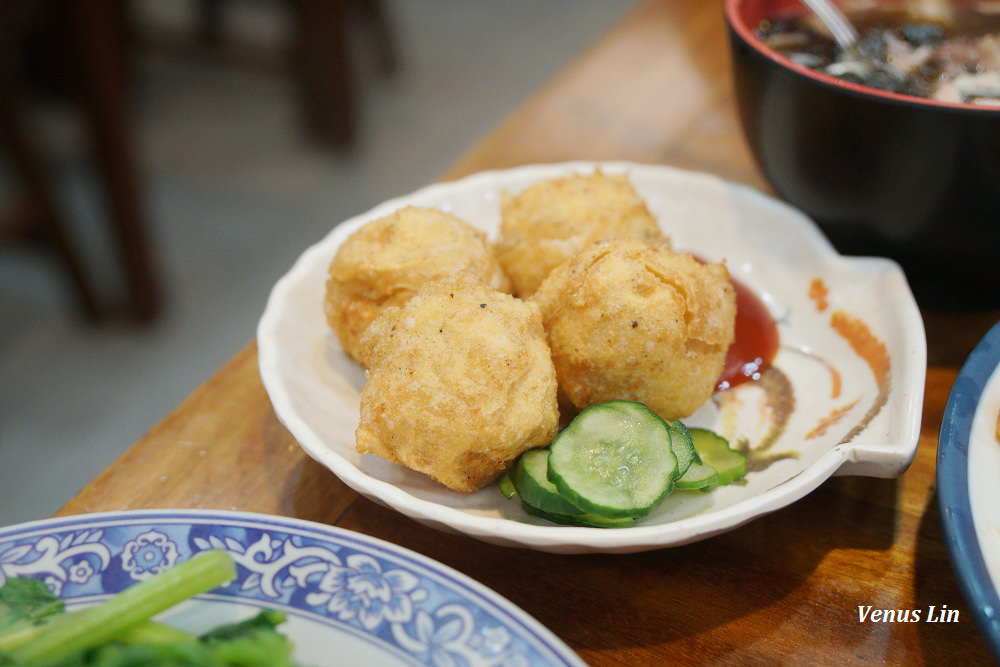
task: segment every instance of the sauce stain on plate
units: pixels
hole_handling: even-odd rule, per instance
[[[779,346],[777,328],[763,303],[747,288],[736,281],[738,299],[737,332],[715,400],[722,410],[725,420],[735,429],[737,414],[746,402],[737,387],[750,379],[765,397],[759,404],[760,420],[767,425],[755,442],[743,434],[734,437],[735,445],[748,456],[748,471],[758,472],[781,460],[801,457],[800,452],[791,449],[772,453],[771,448],[784,434],[795,407],[794,385],[781,369],[771,365]],[[891,389],[891,359],[885,344],[871,330],[863,320],[842,309],[831,312],[829,323],[830,328],[847,342],[851,349],[871,370],[876,386],[876,394],[871,405],[860,419],[850,427],[838,444],[850,442],[866,429],[887,403]],[[851,415],[861,401],[861,397],[855,397],[845,403],[831,407],[804,436],[807,441],[822,436]],[[819,313],[829,309],[830,290],[818,276],[809,283],[807,295]],[[810,354],[828,370],[831,384],[830,399],[834,402],[841,397],[843,379],[840,370],[829,360]],[[750,366],[745,360],[754,356],[766,360],[752,373],[741,373],[741,367]]]

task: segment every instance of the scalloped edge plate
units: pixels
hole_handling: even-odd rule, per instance
[[[226,549],[237,563],[237,579],[162,613],[157,619],[195,633],[251,616],[263,608],[284,610],[288,620],[278,629],[295,643],[293,657],[302,665],[330,664],[330,655],[337,654],[337,664],[419,665],[451,660],[459,664],[489,665],[504,664],[584,666],[582,659],[536,620],[498,594],[461,573],[417,553],[362,534],[322,524],[277,516],[218,510],[137,510],[62,517],[0,528],[0,583],[13,576],[31,576],[42,580],[72,608],[97,602],[206,549]]]
[[[257,328],[260,374],[278,417],[307,452],[359,493],[435,528],[464,533],[488,542],[565,553],[638,551],[688,543],[714,535],[796,501],[835,473],[891,477],[903,473],[916,454],[925,378],[926,344],[922,319],[902,270],[890,259],[840,257],[810,219],[796,209],[752,189],[708,175],[666,167],[622,162],[570,162],[479,173],[456,181],[436,184],[387,202],[342,223],[304,253],[273,288]],[[518,503],[505,500],[493,485],[470,495],[454,493],[418,474],[353,449],[364,372],[345,356],[324,318],[322,306],[328,265],[340,243],[356,229],[405,205],[436,207],[454,214],[495,237],[498,228],[500,197],[543,179],[595,170],[625,172],[678,249],[691,251],[708,260],[725,260],[732,275],[756,291],[778,321],[782,344],[774,366],[795,404],[790,414],[776,417],[756,382],[722,393],[685,422],[717,429],[735,441],[745,441],[758,465],[745,481],[707,494],[672,494],[662,506],[633,528],[611,530],[554,526],[525,514]]]

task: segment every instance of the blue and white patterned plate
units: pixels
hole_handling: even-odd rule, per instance
[[[584,664],[568,647],[534,619],[497,594],[460,573],[416,553],[364,535],[329,526],[281,517],[222,511],[151,510],[84,515],[33,522],[0,529],[0,584],[9,577],[29,576],[41,579],[71,607],[97,602],[206,549],[227,549],[238,565],[238,579],[165,612],[161,620],[194,632],[254,615],[261,608],[281,609],[289,616],[281,630],[295,642],[295,658],[304,665],[337,664],[515,666]]]
[[[977,345],[963,366],[952,388],[943,417],[937,452],[937,476],[939,505],[948,549],[961,589],[994,656],[1000,661],[1000,509],[1000,407],[1000,321]]]

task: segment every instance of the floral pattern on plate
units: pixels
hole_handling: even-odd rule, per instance
[[[200,597],[255,608],[267,607],[285,610],[301,629],[289,634],[303,653],[322,644],[325,655],[338,650],[337,637],[363,638],[371,655],[408,664],[526,667],[530,665],[582,665],[573,652],[533,619],[496,594],[459,573],[415,553],[363,535],[328,526],[284,518],[232,512],[170,511],[142,511],[86,515],[31,523],[0,529],[0,583],[11,577],[28,576],[43,580],[52,592],[73,604],[116,593],[206,549],[226,549],[237,563],[237,579]]]

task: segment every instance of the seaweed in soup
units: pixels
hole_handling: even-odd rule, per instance
[[[1000,105],[1000,15],[956,7],[948,14],[948,20],[923,18],[898,9],[880,9],[850,12],[849,17],[859,31],[860,39],[853,49],[845,51],[809,16],[794,15],[760,24],[758,32],[764,42],[799,64],[844,80],[891,92],[946,101]]]

